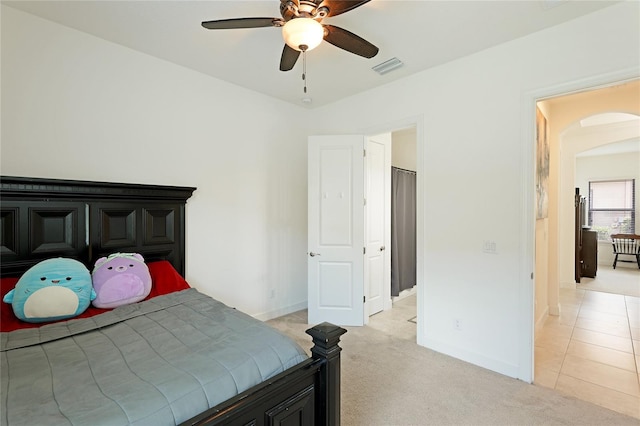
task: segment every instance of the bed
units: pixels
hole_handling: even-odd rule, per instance
[[[346,330],[326,322],[306,330],[313,340],[310,357],[291,339],[267,325],[194,289],[183,279],[185,268],[185,205],[196,188],[186,187],[78,181],[4,176],[0,178],[0,214],[2,296],[12,288],[23,273],[44,260],[59,257],[74,259],[91,268],[97,259],[115,252],[141,253],[152,277],[152,291],[144,300],[111,309],[99,309],[92,306],[75,318],[43,324],[24,323],[16,319],[10,306],[2,302],[0,327],[1,424],[78,424],[285,425],[336,425],[340,423],[340,337]]]

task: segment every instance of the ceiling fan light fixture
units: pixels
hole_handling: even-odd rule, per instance
[[[324,29],[319,22],[311,18],[302,17],[288,20],[282,28],[282,33],[285,43],[290,47],[298,51],[309,51],[316,47],[322,42],[324,35]]]

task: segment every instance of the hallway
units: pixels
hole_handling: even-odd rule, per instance
[[[561,315],[548,317],[535,339],[535,384],[554,389],[562,393],[573,396],[640,419],[640,298],[589,290],[560,288]],[[640,273],[633,278],[640,279]]]

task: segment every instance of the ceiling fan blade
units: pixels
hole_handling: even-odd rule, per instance
[[[207,29],[229,29],[252,28],[282,26],[284,22],[281,18],[265,18],[257,17],[255,18],[236,18],[219,20],[207,21],[202,22],[202,26]]]
[[[375,46],[362,38],[342,28],[326,24],[322,26],[325,28],[325,33],[324,40],[337,47],[363,57],[368,58],[372,58],[378,53],[379,49]]]
[[[324,0],[319,6],[326,6],[329,10],[327,17],[335,16],[349,11],[358,7],[370,1],[370,0],[347,1],[341,0]]]
[[[280,71],[287,71],[291,70],[294,66],[301,52],[294,49],[285,44],[282,54],[280,64]]]

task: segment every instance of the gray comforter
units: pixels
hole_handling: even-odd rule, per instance
[[[193,289],[189,289],[135,304],[124,306],[91,318],[72,320],[31,329],[0,333],[1,425],[171,425],[185,420],[303,361],[308,355],[291,340],[272,328]]]

